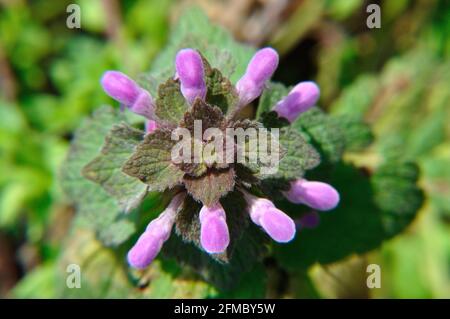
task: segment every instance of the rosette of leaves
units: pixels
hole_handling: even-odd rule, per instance
[[[203,205],[210,206],[219,201],[227,213],[227,222],[230,234],[230,244],[224,253],[210,255],[221,263],[229,263],[237,246],[250,246],[242,249],[242,254],[253,254],[256,260],[260,257],[264,247],[264,237],[251,229],[245,201],[241,189],[249,189],[260,194],[264,194],[263,181],[269,178],[281,185],[287,184],[289,180],[300,178],[306,170],[315,167],[319,162],[319,154],[299,133],[289,129],[283,129],[280,134],[281,148],[279,172],[275,175],[261,175],[259,163],[186,163],[177,164],[173,162],[171,152],[177,141],[172,139],[172,132],[179,127],[188,129],[194,135],[194,123],[201,120],[203,132],[210,127],[222,129],[225,137],[225,128],[261,128],[264,124],[250,119],[236,119],[234,111],[238,104],[238,95],[235,88],[228,79],[223,76],[220,71],[210,66],[206,59],[203,59],[206,80],[207,92],[205,101],[197,98],[191,106],[183,96],[180,87],[180,81],[170,78],[159,86],[155,104],[155,113],[161,126],[150,134],[146,134],[123,121],[113,125],[107,135],[100,153],[82,169],[83,176],[101,186],[116,202],[125,211],[129,211],[139,206],[149,191],[163,193],[168,198],[181,191],[185,191],[189,194],[184,201],[183,207],[176,216],[175,225],[176,237],[183,243],[191,243],[202,249],[199,241],[200,235],[199,212]],[[184,252],[182,248],[166,250],[176,252]]]

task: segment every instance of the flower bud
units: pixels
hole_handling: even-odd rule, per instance
[[[303,179],[298,179],[298,180],[291,182],[291,186],[288,192],[284,192],[285,197],[290,201],[297,204],[304,204],[312,208],[322,211],[330,210],[335,208],[338,204],[340,199],[339,193],[330,185],[322,182],[310,181]]]
[[[243,106],[250,103],[261,95],[266,83],[271,77],[277,68],[279,59],[277,52],[271,48],[265,48],[256,52],[247,66],[246,72],[237,83],[236,87],[239,97],[239,106]]]
[[[185,194],[177,194],[172,200],[166,209],[155,219],[150,222],[145,231],[139,238],[135,245],[130,250],[127,255],[128,263],[133,267],[141,269],[147,267],[159,253],[164,243],[169,238],[175,220],[175,216],[183,201]]]
[[[132,267],[140,269],[147,267],[154,259],[159,253],[161,249],[164,242],[162,238],[150,232],[145,231],[139,238],[135,245],[132,247],[127,256],[128,262]]]
[[[207,90],[204,78],[204,71],[202,58],[198,52],[192,49],[182,49],[177,54],[175,63],[176,67],[176,73],[181,85],[181,91],[183,95],[190,104],[194,102],[196,98],[205,99]]]
[[[251,220],[257,225],[261,226],[272,239],[278,242],[283,243],[289,242],[294,238],[296,231],[296,227],[294,222],[290,217],[280,210],[276,208],[270,200],[262,198],[258,198],[249,194],[244,194],[248,204],[248,209]]]
[[[205,251],[209,253],[220,253],[225,251],[229,244],[229,234],[228,227],[226,221],[226,215],[222,206],[219,202],[211,207],[203,206],[199,215],[201,226],[201,244]]]
[[[137,83],[121,72],[115,71],[106,71],[102,77],[101,84],[105,92],[111,97],[130,109],[132,111],[137,114],[150,118],[154,118],[154,102],[149,92],[141,88]]]
[[[310,108],[315,105],[320,95],[320,91],[318,87],[314,82],[307,81],[305,82],[301,82],[294,87],[285,98],[278,102],[274,109],[278,114],[281,117],[288,119],[291,123],[295,121],[300,114],[306,111]]]

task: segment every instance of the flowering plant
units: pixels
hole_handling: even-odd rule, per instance
[[[307,181],[302,178],[304,170],[315,167],[319,161],[319,155],[300,135],[284,130],[285,139],[289,138],[288,157],[280,159],[280,171],[275,174],[259,174],[258,170],[247,167],[250,163],[235,163],[235,144],[231,160],[225,163],[217,158],[212,164],[204,159],[197,163],[193,163],[190,156],[184,162],[176,163],[170,151],[174,146],[173,139],[169,139],[169,133],[178,126],[194,131],[194,124],[197,120],[205,128],[223,129],[232,127],[249,128],[263,126],[260,122],[234,119],[240,110],[260,96],[278,64],[278,54],[271,47],[257,51],[248,65],[246,73],[238,80],[235,87],[217,69],[213,69],[200,53],[192,49],[183,49],[178,52],[175,60],[176,70],[175,80],[171,78],[159,87],[156,102],[151,94],[125,75],[116,71],[107,71],[101,81],[104,89],[109,95],[134,112],[146,118],[146,134],[122,168],[122,172],[145,183],[148,189],[158,191],[173,190],[174,197],[159,217],[151,222],[128,254],[128,261],[133,267],[142,268],[148,266],[161,249],[163,244],[169,237],[174,224],[178,233],[186,241],[193,241],[208,253],[223,261],[227,261],[232,251],[230,241],[240,237],[244,227],[233,225],[233,236],[230,240],[230,233],[226,219],[235,220],[240,224],[247,224],[247,218],[240,209],[246,210],[252,222],[260,227],[274,240],[282,243],[289,242],[294,237],[296,230],[295,222],[268,199],[255,196],[250,192],[264,193],[265,179],[277,179],[280,193],[293,203],[302,203],[319,210],[332,210],[340,200],[336,189],[324,183]],[[300,114],[312,107],[319,98],[319,88],[313,82],[302,82],[297,85],[280,101],[274,105],[271,123],[279,122],[279,126],[294,122]],[[105,161],[107,150],[84,168],[85,176],[103,185],[107,183],[99,173]],[[221,202],[237,201],[244,198],[246,207],[237,207],[226,212]],[[121,139],[140,134],[129,127],[120,125]],[[192,208],[184,208],[190,202],[195,202]],[[259,152],[261,148],[246,151]],[[130,203],[128,199],[125,208],[129,208]],[[133,200],[133,205],[139,205],[138,201]]]
[[[319,87],[313,82],[301,82],[291,88],[269,81],[278,66],[278,54],[273,48],[254,49],[236,43],[221,29],[210,26],[207,20],[195,10],[181,20],[167,49],[162,52],[150,73],[135,81],[119,71],[106,71],[100,81],[104,91],[121,104],[123,113],[109,107],[101,108],[78,130],[63,171],[62,182],[67,193],[77,203],[79,213],[85,223],[90,225],[104,245],[111,247],[133,268],[143,269],[155,267],[152,263],[161,251],[163,260],[172,260],[200,274],[204,280],[220,290],[235,287],[243,275],[261,276],[261,260],[271,258],[288,270],[304,269],[315,262],[331,262],[354,252],[366,251],[402,230],[412,219],[421,201],[420,192],[416,186],[417,170],[414,164],[391,162],[370,173],[369,178],[352,165],[342,160],[343,151],[364,148],[371,143],[371,131],[365,123],[346,115],[329,115],[316,106],[319,98]],[[270,149],[266,155],[275,157],[275,161],[264,162],[260,147],[252,149],[252,135],[240,140],[226,133],[228,129],[242,130],[255,129],[265,132]],[[227,150],[231,150],[231,160],[224,161],[219,147],[204,155],[212,139],[206,132],[215,128]],[[193,155],[183,147],[180,153],[173,135],[180,131],[194,133]],[[256,115],[245,116],[251,105],[257,105]],[[251,159],[254,154],[257,161],[236,161],[239,154],[245,159]],[[201,122],[200,138],[194,136]],[[319,218],[318,211],[330,211]],[[267,238],[285,245],[271,244]],[[354,191],[362,192],[365,196],[353,195]]]

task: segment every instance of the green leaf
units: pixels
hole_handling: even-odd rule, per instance
[[[339,120],[331,117],[317,107],[313,108],[301,114],[299,117],[291,126],[301,132],[306,142],[313,145],[321,154],[322,160],[333,163],[339,161],[342,156],[346,143],[346,136],[343,131]],[[289,122],[285,119],[279,117],[272,109],[277,103],[288,94],[289,89],[280,83],[270,83],[268,88],[264,92],[261,97],[257,111],[257,118],[268,128],[280,128],[288,126]],[[358,133],[362,133],[369,134],[363,130],[367,127],[363,126],[358,128]],[[358,143],[352,140],[351,142],[358,145],[364,144],[364,139]],[[351,134],[351,130],[348,135],[349,139],[356,137]],[[356,121],[355,127],[359,122]]]
[[[112,225],[117,222],[117,217],[121,214],[121,210],[116,200],[112,197],[98,184],[92,182],[83,177],[81,173],[83,167],[97,155],[103,144],[105,137],[109,132],[113,126],[122,120],[120,112],[109,107],[102,107],[94,112],[93,117],[87,119],[82,123],[77,131],[66,159],[61,168],[60,179],[61,186],[71,201],[76,205],[79,216],[79,222],[87,227],[93,229],[100,237],[103,232],[107,232]],[[104,242],[105,245],[115,245],[119,244],[118,239],[113,242]],[[122,242],[127,238],[121,237]]]
[[[341,159],[345,146],[345,137],[341,129],[339,122],[328,115],[319,108],[318,107],[314,107],[300,115],[298,119],[291,125],[302,132],[306,133],[307,141],[316,147],[322,156],[323,160],[328,162],[335,163]]]
[[[206,79],[207,91],[206,101],[210,104],[218,107],[222,110],[223,114],[230,114],[235,108],[237,104],[238,100],[238,96],[235,88],[233,84],[225,77],[222,74],[218,69],[210,67],[209,63],[205,61],[205,75]]]
[[[291,125],[290,124],[288,120],[282,117],[279,117],[277,112],[273,111],[268,111],[270,112],[263,112],[260,117],[260,120],[266,128],[281,128],[287,126]]]
[[[213,163],[213,167],[222,168],[228,168],[228,163],[222,163],[221,159],[215,158],[216,154],[204,154],[203,144],[199,141],[203,139],[204,132],[209,128],[223,129],[225,127],[226,123],[224,116],[220,108],[208,104],[200,99],[196,99],[191,109],[185,113],[184,118],[180,125],[182,127],[189,129],[191,133],[191,141],[192,145],[191,162],[184,161],[180,164],[180,168],[189,175],[195,177],[199,177],[205,174],[209,165]],[[201,125],[200,137],[197,140],[195,125],[196,123]],[[194,143],[198,143],[200,152],[196,153],[197,149]],[[196,157],[200,159],[200,163],[195,162]],[[210,156],[209,158],[203,157],[205,155]]]
[[[238,282],[232,290],[222,291],[215,297],[228,299],[235,298],[266,298],[267,282],[267,276],[266,272],[262,263],[258,263],[247,272],[242,275]]]
[[[156,190],[161,191],[175,186],[181,182],[184,174],[182,170],[172,163],[171,158],[171,151],[176,141],[171,140],[171,131],[166,129],[159,129],[151,134],[147,134],[142,142],[137,146],[136,150],[123,166],[123,171],[130,176],[137,178],[148,185],[152,191]]]
[[[371,144],[374,138],[374,137],[370,128],[367,124],[361,121],[350,116],[344,115],[338,116],[332,116],[333,120],[338,123],[343,136],[345,140],[345,150],[350,151],[358,151],[362,150]]]
[[[294,129],[290,127],[281,128],[279,139],[281,145],[285,150],[285,154],[280,160],[277,173],[268,175],[263,175],[262,178],[270,178],[274,179],[281,178],[289,180],[299,178],[303,176],[306,170],[309,170],[317,166],[320,162],[320,156],[314,148],[307,143],[300,133],[299,133]]]
[[[140,203],[147,192],[147,186],[137,179],[127,175],[122,172],[122,166],[133,152],[135,148],[143,138],[144,132],[135,129],[129,126],[125,123],[115,124],[106,137],[105,142],[100,153],[97,157],[84,167],[82,172],[85,177],[103,186],[108,193],[118,200],[120,207],[127,212],[137,207]]]
[[[182,120],[185,113],[189,108],[189,106],[186,100],[182,94],[180,88],[180,84],[178,80],[174,80],[170,77],[166,82],[160,85],[158,89],[158,97],[156,101],[155,115],[163,122],[175,126]]]
[[[61,170],[60,178],[63,189],[72,200],[77,201],[85,193],[81,186],[92,185],[92,189],[99,189],[100,187],[86,180],[81,174],[82,167],[97,155],[103,144],[105,136],[109,133],[111,127],[119,121],[118,113],[110,107],[102,107],[94,112],[92,117],[85,120],[80,126],[76,132],[66,160]]]
[[[280,162],[287,153],[286,149],[281,144],[279,137],[279,131],[275,131],[269,128],[265,133],[265,137],[262,133],[263,125],[256,121],[247,119],[235,121],[231,126],[234,130],[234,133],[237,138],[236,149],[236,159],[241,165],[246,167],[251,172],[255,175],[255,178],[266,176],[273,176],[276,172]],[[260,138],[266,140],[265,145],[260,142]],[[247,129],[253,129],[248,131]]]
[[[410,224],[415,217],[417,210],[421,207],[423,200],[423,194],[416,184],[419,175],[419,171],[417,165],[411,162],[402,163],[390,162],[380,167],[375,173],[371,180],[375,195],[374,199],[377,205],[383,212],[383,224],[386,232],[389,236],[393,236],[403,230],[406,226]]]
[[[225,125],[225,121],[224,116],[221,110],[217,107],[213,105],[206,103],[200,99],[196,99],[192,107],[189,111],[184,114],[183,120],[179,126],[187,128],[194,134],[194,129],[195,121],[197,120],[201,121],[202,133],[209,128],[221,128]]]
[[[205,206],[211,206],[233,189],[235,185],[235,174],[233,168],[230,168],[222,170],[212,170],[200,177],[193,177],[186,175],[183,180],[186,189],[191,196],[195,199],[202,202]]]
[[[363,120],[366,111],[370,108],[378,93],[379,87],[379,82],[375,76],[367,75],[362,75],[353,83],[344,89],[341,95],[333,103],[330,109],[331,109],[332,114],[339,115],[347,115],[354,119]]]
[[[98,236],[100,240],[104,243],[108,243],[108,246],[117,246],[124,242],[134,234],[136,229],[133,223],[127,220],[123,219],[111,224],[100,232]]]

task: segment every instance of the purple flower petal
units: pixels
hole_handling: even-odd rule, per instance
[[[116,71],[106,71],[101,80],[101,84],[106,93],[114,99],[127,106],[131,106],[136,100],[141,93],[141,89],[136,83],[123,73]]]
[[[128,262],[132,267],[139,268],[145,268],[153,261],[160,251],[164,242],[169,238],[175,219],[176,214],[180,207],[185,196],[185,194],[181,193],[174,197],[166,209],[155,219],[150,222],[145,231],[139,238],[135,245],[129,250],[127,257]]]
[[[312,208],[323,211],[334,209],[338,205],[340,198],[339,193],[330,185],[322,182],[308,181],[304,179],[299,179],[291,183],[291,187],[289,191],[284,193],[285,197],[290,201],[297,204],[303,204],[307,205]]]
[[[296,231],[296,227],[294,222],[290,217],[280,210],[276,208],[274,204],[270,200],[263,198],[259,198],[246,193],[244,195],[247,201],[249,214],[252,221],[257,225],[261,226],[271,238],[278,242],[283,243],[290,241],[294,238]]]
[[[225,251],[229,244],[229,234],[228,227],[226,221],[226,217],[225,212],[223,208],[220,203],[218,203],[211,207],[203,206],[201,210],[199,215],[201,226],[201,244],[205,251],[209,253],[220,253]]]
[[[320,95],[320,91],[318,87],[314,82],[307,81],[305,82],[301,82],[295,86],[285,98],[278,102],[274,109],[278,114],[280,116],[288,119],[291,123],[295,121],[300,114],[306,111],[310,108],[315,105]]]
[[[138,97],[134,103],[130,106],[129,107],[130,110],[135,113],[143,116],[149,119],[153,119],[155,118],[154,107],[154,102],[151,96],[151,94],[144,90],[143,89],[141,93]]]
[[[177,54],[175,63],[176,67],[176,74],[180,81],[182,94],[191,105],[196,98],[205,99],[206,95],[206,86],[204,78],[204,71],[202,58],[198,52],[192,49],[182,49]]]
[[[127,258],[128,262],[132,267],[141,269],[147,267],[154,259],[158,254],[163,244],[163,240],[159,237],[154,236],[153,232],[149,232],[145,231],[139,238],[135,245],[131,249],[128,253]]]
[[[247,201],[249,214],[251,219],[255,224],[260,225],[260,220],[262,216],[266,211],[271,209],[275,207],[273,203],[269,200],[264,198],[259,198],[255,196],[245,193],[245,197]]]
[[[279,59],[278,54],[273,48],[265,48],[256,52],[249,63],[246,72],[236,84],[236,88],[239,96],[239,105],[243,106],[250,103],[259,96],[261,95],[266,83],[271,77],[277,68]]]
[[[260,219],[260,223],[263,228],[270,237],[274,240],[281,243],[285,243],[290,241],[294,238],[296,231],[296,227],[294,221],[290,217],[280,210],[275,208],[272,208],[264,213]]]
[[[121,72],[115,71],[106,71],[102,77],[101,84],[104,90],[109,96],[118,101],[135,113],[142,115],[148,118],[154,118],[154,102],[149,92],[141,88],[137,83]]]

